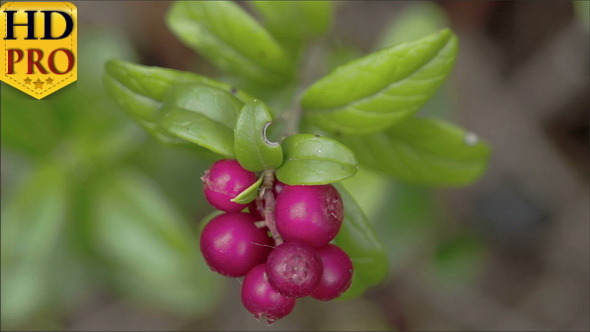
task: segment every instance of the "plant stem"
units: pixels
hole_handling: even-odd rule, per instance
[[[311,43],[303,59],[301,73],[299,79],[300,83],[294,95],[294,97],[290,107],[286,112],[285,117],[285,126],[283,130],[283,138],[299,133],[299,127],[303,111],[301,105],[301,99],[307,87],[321,75],[323,74],[323,68],[325,68],[324,58],[326,41],[322,39],[318,39]]]
[[[273,191],[274,175],[274,170],[268,169],[263,172],[263,185],[262,183],[260,194],[257,200],[257,205],[263,205],[263,215],[264,221],[271,234],[276,246],[277,246],[284,242],[282,238],[277,229],[275,219],[274,213],[275,207],[275,200]]]
[[[287,115],[286,120],[285,118],[286,123],[283,132],[283,138],[285,138],[292,135],[297,134],[299,130],[299,126],[302,114],[302,109],[300,105],[300,100],[303,92],[298,92],[295,97],[286,115]]]
[[[299,127],[303,111],[301,107],[301,99],[308,85],[322,73],[325,45],[324,40],[317,40],[311,43],[302,62],[302,67],[299,86],[296,91],[292,102],[288,110],[283,114],[285,123],[282,133],[282,138],[299,133]],[[284,242],[276,227],[275,214],[275,199],[273,191],[273,186],[275,178],[275,172],[271,169],[267,169],[263,171],[263,183],[260,189],[260,194],[256,201],[257,206],[263,213],[264,223],[269,230],[276,245],[277,246]]]

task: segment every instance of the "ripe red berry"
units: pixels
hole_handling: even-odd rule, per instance
[[[276,180],[274,183],[273,188],[273,192],[275,196],[277,196],[281,193],[283,189],[286,185],[280,181]]]
[[[269,281],[273,288],[283,295],[289,297],[301,297],[309,295],[318,287],[322,276],[322,268],[321,259],[314,248],[308,244],[301,242],[285,242],[273,249],[268,258],[266,265],[266,271],[268,275]]]
[[[326,244],[336,236],[340,228],[343,218],[343,206],[341,198],[336,189],[330,185],[298,186],[291,186],[285,185],[277,198],[275,214],[277,229],[285,241],[298,241],[308,243],[315,247],[320,247]]]
[[[232,277],[239,277],[244,275],[253,267],[265,261],[271,249],[272,241],[267,235],[266,230],[257,228],[253,223],[257,220],[252,215],[245,213],[225,213],[212,219],[204,228],[200,240],[200,249],[207,263],[212,270],[224,275]]]
[[[343,250],[336,246],[331,244],[317,249],[317,251],[322,261],[323,269],[322,278],[318,287],[311,295],[313,297],[319,300],[327,301],[338,297],[350,287],[353,270],[353,265],[351,259]]]
[[[257,178],[255,173],[246,170],[235,160],[225,159],[215,162],[210,169],[206,171],[202,178],[205,197],[209,203],[218,209],[227,212],[239,212],[247,206],[230,201],[240,194],[244,190],[256,182]]]
[[[249,271],[243,281],[241,291],[241,296],[242,302],[246,309],[253,314],[257,318],[265,318],[269,324],[289,314],[292,310],[295,304],[295,299],[286,297],[277,292],[269,283],[265,264],[260,264]]]

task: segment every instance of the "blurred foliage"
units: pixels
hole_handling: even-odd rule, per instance
[[[198,318],[215,310],[223,291],[222,278],[208,271],[197,249],[198,227],[195,222],[211,211],[202,196],[199,176],[217,156],[185,145],[166,145],[145,134],[107,96],[102,85],[103,63],[112,58],[137,61],[123,33],[99,29],[80,31],[79,81],[38,102],[2,83],[1,115],[2,169],[2,279],[1,312],[3,329],[35,328],[60,330],[59,318],[66,316],[89,295],[98,289],[140,306],[148,306],[183,317]],[[349,244],[361,265],[364,254],[382,262],[383,270],[389,264],[391,278],[417,260],[427,265],[425,271],[438,282],[454,285],[472,281],[486,250],[478,237],[462,229],[445,229],[446,217],[435,191],[414,185],[399,183],[378,172],[361,167],[356,176],[341,183],[350,194],[349,213],[347,222],[352,228],[344,231],[338,240]],[[410,4],[395,18],[378,43],[377,49],[427,35],[447,25],[445,15],[433,2]],[[294,31],[280,30],[282,19],[293,24],[295,18],[271,16],[266,1],[254,5],[272,33],[291,49],[299,49],[301,41],[329,28],[320,24],[306,27],[293,36]],[[287,107],[295,92],[294,86],[288,84],[275,91],[261,89],[259,84],[239,82],[239,87],[264,99],[273,113]],[[419,112],[441,118],[452,118],[453,100],[447,84]],[[325,62],[330,70],[364,54],[352,46],[339,42],[328,45]],[[368,271],[363,286],[356,281],[348,296],[355,296],[381,280],[387,271]],[[324,3],[302,5],[301,12],[329,17]],[[356,245],[372,237],[381,239],[384,247],[375,249]],[[346,322],[354,315],[345,315],[342,328],[357,327]],[[353,227],[375,228],[376,232],[357,232]],[[275,5],[288,7],[299,5],[286,0]],[[260,31],[257,23],[249,22],[250,29]],[[388,257],[379,256],[383,248]],[[281,64],[288,61],[277,55]]]
[[[161,147],[150,140],[119,111],[106,95],[101,82],[103,63],[112,57],[134,59],[129,43],[117,33],[104,29],[83,31],[80,35],[80,70],[78,82],[57,92],[41,101],[36,101],[8,86],[2,84],[2,161],[8,172],[2,172],[3,197],[2,218],[2,329],[8,329],[44,327],[51,326],[94,289],[104,288],[140,305],[156,308],[181,316],[194,318],[209,312],[216,306],[221,293],[220,279],[209,272],[198,251],[197,238],[189,231],[193,221],[187,218],[201,212],[205,204],[199,205],[199,177],[211,156],[206,156],[204,161],[194,152],[179,148]]]
[[[111,277],[115,278],[117,287],[128,297],[137,300],[141,303],[162,307],[172,313],[195,317],[216,305],[218,298],[210,295],[219,293],[219,278],[208,270],[199,252],[197,240],[191,232],[189,226],[162,197],[152,182],[129,170],[125,170],[118,174],[110,174],[97,185],[95,212],[90,214],[96,218],[95,229],[97,247],[100,252],[115,268]]]
[[[478,273],[481,269],[485,254],[485,246],[481,239],[476,234],[466,231],[462,233],[454,234],[450,239],[440,242],[436,248],[435,255],[431,267],[437,278],[436,282],[451,287],[460,285],[466,282],[474,282]]]
[[[422,1],[408,4],[398,15],[397,18],[392,21],[389,26],[385,28],[376,44],[375,49],[380,49],[406,42],[413,41],[427,36],[435,32],[445,28],[450,28],[449,23],[445,13],[437,4],[429,1]]]
[[[58,165],[47,164],[37,170],[31,179],[20,190],[13,200],[12,204],[2,211],[2,309],[2,323],[8,326],[13,326],[26,321],[22,320],[34,314],[43,307],[52,305],[57,306],[62,304],[49,299],[51,294],[54,290],[52,285],[65,281],[62,275],[68,272],[52,269],[60,260],[57,247],[62,245],[62,236],[66,221],[69,192],[64,169]]]
[[[367,218],[361,208],[347,190],[341,184],[335,184],[342,198],[344,209],[344,220],[341,228],[335,239],[336,244],[344,250],[350,257],[353,263],[354,267],[351,287],[338,299],[343,300],[359,296],[371,287],[381,282],[387,274],[388,267],[386,253],[381,242],[373,230],[372,225]]]
[[[332,24],[333,4],[331,1],[252,1],[247,3],[254,8],[262,18],[268,31],[293,55],[298,55],[303,43],[313,38],[326,32]]]

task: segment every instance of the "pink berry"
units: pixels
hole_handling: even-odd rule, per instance
[[[310,296],[323,301],[331,300],[338,297],[350,287],[352,278],[353,268],[352,262],[349,256],[343,250],[336,246],[331,244],[317,249],[317,251],[322,261],[323,269],[322,278],[318,287]]]
[[[265,264],[260,264],[250,270],[242,282],[241,295],[242,302],[246,309],[253,314],[257,318],[265,318],[269,324],[279,319],[284,317],[290,313],[294,307],[296,299],[286,297],[277,292],[269,283]]]
[[[283,182],[276,180],[274,183],[273,188],[273,192],[275,196],[279,195],[282,191],[285,186],[286,186]]]
[[[336,189],[330,185],[296,186],[291,186],[285,185],[277,198],[275,214],[277,229],[285,241],[298,241],[308,243],[315,247],[320,247],[326,244],[336,236],[341,226],[343,218],[343,204],[340,196]]]
[[[272,243],[265,230],[257,228],[254,223],[257,220],[252,215],[245,213],[225,213],[212,219],[204,228],[200,240],[200,249],[207,263],[212,270],[224,275],[232,277],[239,277],[244,275],[253,267],[265,261],[270,251]]]
[[[269,281],[273,288],[283,295],[289,297],[303,297],[311,294],[318,286],[321,280],[322,274],[322,266],[320,257],[314,248],[308,244],[301,242],[285,242],[273,249],[268,258],[266,265],[266,271],[269,277]]]
[[[210,169],[206,171],[202,178],[205,197],[209,203],[218,209],[227,212],[239,212],[247,206],[230,201],[240,194],[244,190],[256,182],[257,178],[255,173],[248,171],[241,167],[237,160],[226,159],[215,162]]]

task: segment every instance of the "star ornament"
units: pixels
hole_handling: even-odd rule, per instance
[[[43,86],[44,82],[39,79],[38,79],[34,82],[33,82],[35,86],[35,89],[41,89]]]
[[[45,82],[50,85],[52,84],[54,80],[51,78],[47,78]]]
[[[28,77],[25,79],[24,80],[25,84],[27,84],[27,85],[31,83],[33,81]]]

